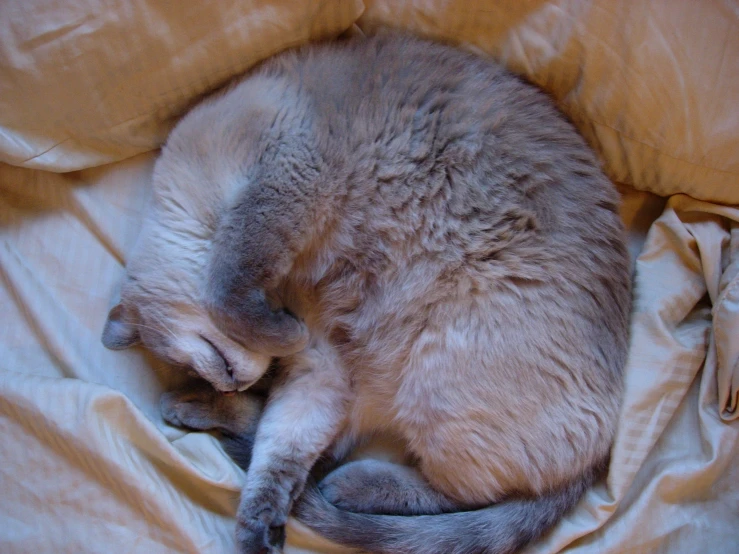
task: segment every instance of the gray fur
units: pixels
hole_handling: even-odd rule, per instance
[[[456,511],[458,505],[433,489],[418,471],[411,467],[374,459],[365,459],[347,463],[332,472],[320,482],[319,489],[323,497],[337,507],[347,511],[371,514],[410,515],[431,514]]]
[[[489,60],[446,46],[407,37],[384,35],[365,40],[310,46],[271,58],[238,83],[195,108],[173,132],[155,169],[153,209],[131,262],[122,294],[126,325],[111,325],[105,344],[124,345],[133,326],[144,345],[171,362],[192,367],[219,391],[245,390],[263,375],[272,356],[281,356],[279,369],[257,428],[237,520],[241,553],[279,548],[281,528],[312,467],[327,451],[338,459],[363,437],[379,432],[397,435],[415,461],[416,473],[367,464],[329,474],[322,488],[336,505],[355,510],[437,514],[414,517],[356,514],[334,507],[311,489],[296,513],[310,526],[344,544],[385,552],[508,552],[540,535],[576,502],[609,452],[617,420],[628,339],[630,300],[628,262],[616,193],[583,140],[543,94]]]
[[[534,498],[519,498],[477,510],[435,515],[416,515],[412,517],[392,515],[378,515],[341,510],[328,502],[315,485],[308,485],[295,508],[295,515],[304,523],[325,537],[342,545],[385,554],[510,554],[539,537],[575,505],[596,477],[595,470],[558,490],[545,493]]]

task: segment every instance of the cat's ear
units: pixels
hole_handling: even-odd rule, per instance
[[[137,327],[131,321],[130,317],[127,317],[126,310],[123,304],[119,303],[112,308],[109,313],[102,334],[102,342],[105,347],[112,350],[120,350],[128,348],[140,342],[140,339]]]

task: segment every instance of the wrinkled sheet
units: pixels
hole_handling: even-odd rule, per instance
[[[115,353],[103,349],[99,338],[106,314],[122,278],[126,257],[136,239],[149,193],[149,181],[155,154],[146,154],[108,166],[64,175],[0,165],[0,500],[0,553],[86,552],[199,553],[233,552],[234,515],[244,474],[224,455],[216,439],[207,433],[187,432],[165,425],[157,409],[160,392],[177,385],[179,377],[139,349]],[[737,402],[739,382],[739,210],[676,196],[667,201],[623,186],[623,216],[630,230],[630,248],[635,261],[635,308],[624,405],[608,480],[592,489],[578,507],[528,552],[553,553],[565,548],[577,553],[668,552],[739,552],[739,491]],[[340,552],[292,522],[287,552]]]
[[[635,306],[624,404],[610,472],[550,534],[527,550],[532,553],[739,552],[739,422],[739,209],[707,202],[739,203],[739,6],[726,0],[640,2],[508,0],[229,1],[178,9],[160,0],[106,3],[31,0],[0,3],[0,160],[59,172],[120,160],[158,145],[178,114],[194,97],[274,51],[315,37],[336,35],[353,23],[365,32],[386,24],[453,41],[492,55],[550,92],[600,154],[611,178],[658,194],[690,193],[664,199],[623,186],[623,209],[635,271]],[[223,453],[214,436],[172,428],[161,420],[157,398],[182,379],[141,350],[109,352],[100,345],[100,332],[140,227],[155,153],[64,175],[0,165],[0,553],[88,552],[203,553],[233,552],[234,515],[244,474]],[[293,522],[287,552],[341,552]],[[381,444],[364,455],[393,456]]]

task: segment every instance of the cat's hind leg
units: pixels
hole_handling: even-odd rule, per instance
[[[458,510],[460,506],[432,488],[419,472],[413,468],[380,460],[366,459],[348,463],[339,467],[322,480],[319,485],[319,489],[325,498],[334,505],[347,511],[361,513],[403,515],[435,514]]]
[[[225,395],[214,389],[208,384],[203,382],[162,394],[160,405],[163,419],[172,425],[200,431],[219,431],[221,442],[227,454],[241,467],[246,470],[250,462],[258,423],[263,408],[264,398],[249,392]]]
[[[265,399],[248,392],[226,395],[216,390],[204,381],[162,394],[160,401],[161,412],[165,421],[175,426],[202,431],[216,430],[231,435],[240,435],[255,432]]]

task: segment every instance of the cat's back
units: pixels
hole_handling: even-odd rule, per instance
[[[492,60],[450,46],[403,35],[388,33],[365,39],[309,46],[277,59],[271,71],[290,76],[308,98],[316,124],[315,140],[340,175],[340,219],[332,234],[322,234],[325,247],[314,277],[335,300],[328,302],[349,310],[349,299],[363,298],[363,309],[374,313],[361,321],[386,321],[390,342],[395,320],[414,312],[420,322],[424,317],[413,306],[462,302],[488,294],[531,295],[532,305],[537,294],[570,298],[569,310],[585,313],[583,326],[616,329],[617,359],[612,366],[621,366],[630,301],[628,262],[615,188],[603,174],[592,150],[545,94],[507,71]],[[345,287],[333,276],[354,277]],[[379,334],[378,327],[368,324],[368,333]],[[608,313],[607,321],[598,321],[598,313]]]
[[[396,262],[443,252],[448,265],[487,270],[517,267],[519,276],[547,275],[565,262],[582,268],[579,274],[586,280],[595,260],[608,267],[604,269],[618,275],[626,255],[616,190],[601,171],[594,153],[544,93],[508,72],[494,61],[447,45],[392,33],[384,33],[371,38],[309,46],[276,59],[272,72],[288,76],[308,98],[316,124],[314,141],[341,174],[343,210],[352,216],[343,231],[354,235],[357,256],[377,268],[381,258],[393,257],[386,245],[395,244]]]
[[[552,232],[560,230],[558,224],[568,219],[562,211],[574,207],[587,211],[605,207],[610,214],[605,218],[617,221],[617,194],[601,172],[596,157],[578,133],[544,93],[515,76],[494,61],[447,45],[389,31],[369,38],[312,45],[276,57],[264,71],[289,79],[307,98],[315,125],[315,140],[323,155],[345,171],[347,186],[357,199],[386,200],[389,208],[410,207],[409,198],[422,199],[437,192],[461,214],[469,208],[477,210],[500,200],[517,202],[539,213],[541,222]]]
[[[544,97],[534,88],[526,85],[495,62],[445,44],[394,32],[386,31],[372,37],[309,45],[276,58],[269,71],[290,77],[311,100],[314,116],[321,120],[329,132],[325,139],[337,153],[351,157],[371,151],[377,158],[412,156],[418,162],[425,153],[419,143],[433,139],[436,152],[468,140],[467,146],[473,154],[481,135],[506,121],[493,119],[505,112],[508,118],[515,119],[519,127],[528,121],[553,125],[558,117]]]

